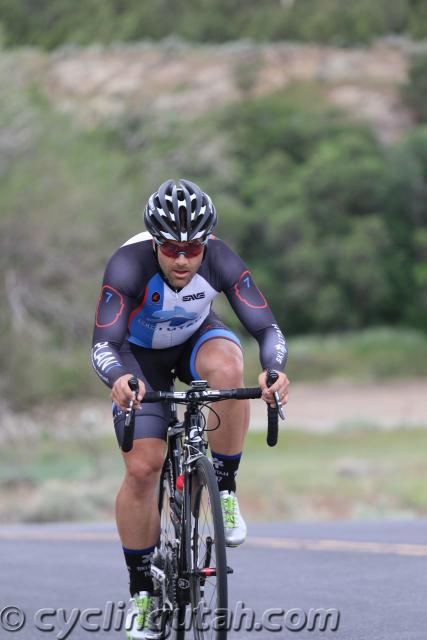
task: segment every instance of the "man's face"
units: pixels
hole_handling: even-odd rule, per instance
[[[167,281],[173,288],[180,289],[186,286],[191,280],[198,270],[203,259],[204,252],[204,248],[200,243],[192,242],[184,242],[168,241],[162,246],[158,246],[157,253],[159,264]],[[182,253],[173,256],[167,255],[180,249],[184,252],[190,247],[195,252],[199,254],[194,256]]]

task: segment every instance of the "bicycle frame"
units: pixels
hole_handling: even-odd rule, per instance
[[[174,523],[175,528],[179,530],[177,538],[180,546],[177,557],[178,571],[179,578],[176,587],[176,597],[179,605],[189,604],[190,600],[189,591],[190,586],[187,577],[191,569],[188,565],[188,560],[185,555],[186,541],[184,536],[189,534],[184,521],[188,510],[188,506],[191,500],[190,491],[190,478],[195,461],[202,456],[206,455],[207,443],[204,437],[204,429],[201,423],[201,411],[197,402],[189,402],[182,421],[178,420],[176,403],[171,403],[171,414],[167,434],[167,452],[164,464],[170,463],[170,469],[172,473],[171,485],[176,490],[173,499],[175,503],[175,514],[181,516]],[[184,476],[181,505],[177,505],[177,480],[180,475]]]

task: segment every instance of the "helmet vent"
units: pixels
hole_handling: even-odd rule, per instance
[[[186,232],[188,231],[187,226],[187,211],[185,207],[186,206],[180,206],[179,211],[179,215],[180,225],[182,232]]]

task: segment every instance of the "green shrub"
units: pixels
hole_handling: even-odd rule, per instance
[[[0,0],[0,21],[3,25],[5,43],[11,46],[32,44],[50,49],[69,43],[73,44],[106,43],[147,39],[159,40],[169,36],[177,36],[190,41],[216,43],[245,38],[261,41],[286,39],[327,43],[344,46],[366,43],[386,34],[410,34],[417,39],[427,36],[427,5],[421,0],[378,0],[374,3],[370,0],[292,0],[183,0],[154,0],[148,3],[137,0],[87,0],[81,3],[70,0],[38,0],[36,11],[32,0]]]
[[[427,52],[413,57],[413,59],[408,74],[408,80],[402,91],[402,95],[404,99],[413,112],[416,118],[420,122],[427,122]]]

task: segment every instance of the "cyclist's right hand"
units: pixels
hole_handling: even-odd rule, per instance
[[[133,374],[125,374],[117,379],[112,387],[111,396],[112,400],[122,409],[127,410],[129,401],[133,399],[134,395],[128,384],[129,379],[133,377]],[[139,386],[139,390],[137,395],[136,402],[140,402],[142,399],[146,391],[144,383],[141,379],[138,379]]]

